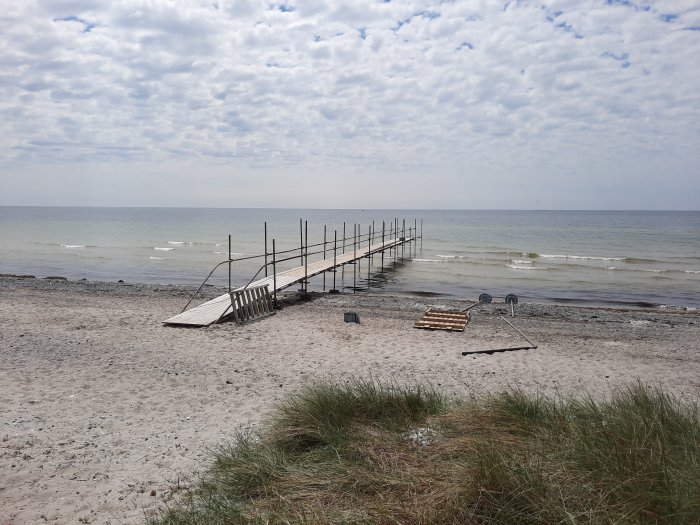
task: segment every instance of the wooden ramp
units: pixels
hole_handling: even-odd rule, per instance
[[[389,240],[338,255],[335,259],[324,259],[291,269],[277,273],[276,277],[269,276],[251,283],[246,287],[236,288],[232,293],[256,288],[267,287],[270,293],[281,290],[312,277],[346,264],[352,263],[367,256],[405,243],[415,239],[411,237],[406,237]],[[231,312],[231,296],[227,293],[163,321],[167,325],[196,326],[200,327],[212,325]],[[240,302],[237,306],[244,309],[249,306],[248,294],[237,294]]]

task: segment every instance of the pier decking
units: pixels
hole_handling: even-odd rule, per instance
[[[416,240],[414,236],[406,237],[398,237],[353,250],[330,258],[326,258],[268,276],[250,283],[244,287],[237,288],[231,291],[239,291],[254,288],[268,286],[270,293],[277,292],[295,284],[303,282],[314,276],[333,270],[347,264],[352,264],[361,259]],[[165,325],[197,326],[201,327],[210,325],[226,317],[232,313],[232,307],[231,296],[227,293],[163,321]]]

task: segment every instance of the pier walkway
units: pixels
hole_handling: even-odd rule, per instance
[[[236,288],[233,292],[267,286],[271,294],[284,289],[294,284],[303,282],[314,276],[333,270],[346,264],[353,264],[360,259],[370,256],[415,240],[415,237],[398,237],[344,253],[332,258],[328,258],[308,263],[255,281],[244,287]],[[232,313],[232,306],[231,295],[227,293],[163,321],[164,325],[199,326],[208,326],[225,318]]]

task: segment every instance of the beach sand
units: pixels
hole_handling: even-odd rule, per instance
[[[0,524],[51,523],[131,524],[143,522],[144,514],[157,508],[175,487],[184,485],[207,464],[209,451],[241,426],[256,424],[275,403],[307,382],[319,379],[346,380],[352,376],[404,383],[430,383],[448,394],[477,394],[515,386],[550,394],[587,392],[602,398],[613,388],[639,379],[695,400],[700,393],[700,313],[662,310],[631,311],[528,304],[522,296],[514,319],[508,318],[539,346],[536,350],[462,356],[461,351],[524,345],[526,341],[499,318],[499,313],[510,316],[510,309],[501,303],[476,308],[464,334],[417,330],[412,327],[429,305],[464,308],[468,302],[418,297],[395,297],[379,294],[314,295],[311,301],[290,300],[276,315],[242,326],[229,323],[201,329],[164,327],[161,321],[180,311],[192,290],[184,287],[31,279],[0,278],[0,452]],[[344,323],[344,312],[358,312],[361,324]],[[207,289],[210,298],[222,291]]]

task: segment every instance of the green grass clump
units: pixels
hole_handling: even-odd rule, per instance
[[[462,402],[451,402],[431,388],[398,386],[355,380],[342,385],[326,383],[308,387],[283,402],[260,433],[242,432],[215,452],[212,466],[199,483],[150,524],[370,524],[443,525],[516,523],[521,524],[700,524],[700,424],[697,405],[680,400],[657,388],[636,384],[615,392],[606,402],[587,397],[554,399],[517,390]]]

